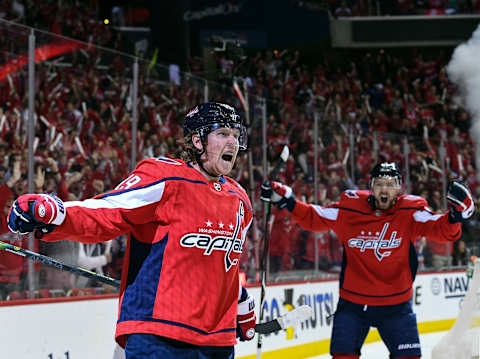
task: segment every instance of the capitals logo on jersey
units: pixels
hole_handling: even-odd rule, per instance
[[[220,221],[218,224],[218,229],[212,228],[213,223],[208,219],[205,227],[199,227],[197,233],[189,233],[183,236],[180,241],[181,246],[188,248],[194,247],[204,249],[204,255],[211,255],[214,250],[225,251],[224,261],[226,273],[234,266],[238,264],[238,258],[232,258],[232,253],[236,253],[241,254],[246,235],[246,231],[242,231],[242,228],[245,228],[245,215],[243,202],[239,200],[239,207],[234,220],[228,226]]]
[[[359,248],[361,252],[365,252],[367,250],[373,250],[376,257],[381,262],[383,258],[391,255],[391,251],[388,250],[400,247],[403,238],[396,238],[397,231],[393,231],[389,239],[385,239],[386,232],[389,226],[389,222],[386,222],[383,227],[381,232],[376,232],[373,236],[373,232],[368,232],[362,231],[361,234],[355,237],[348,240],[348,246],[352,248]]]

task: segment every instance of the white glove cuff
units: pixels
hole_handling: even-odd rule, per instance
[[[280,201],[283,198],[289,198],[292,196],[293,192],[291,187],[284,185],[283,186],[284,190],[285,188],[285,195],[283,196],[279,194],[274,190],[272,192],[271,201],[275,203]]]
[[[249,313],[253,311],[255,307],[255,303],[253,297],[252,297],[249,295],[245,301],[238,303],[238,315],[244,315]]]
[[[468,219],[469,218],[473,215],[474,211],[474,203],[472,199],[470,207],[462,212],[462,216],[464,219]]]
[[[66,210],[62,200],[55,196],[50,195],[46,194],[42,194],[46,201],[46,206],[50,206],[51,208],[52,217],[48,219],[48,224],[60,225],[64,222],[66,215]]]

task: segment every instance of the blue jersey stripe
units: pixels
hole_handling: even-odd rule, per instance
[[[232,190],[227,191],[230,193],[232,193],[238,196],[245,204],[249,209],[252,214],[254,213],[253,209],[250,206],[247,200],[244,199],[243,196],[242,196],[238,193]]]
[[[344,291],[355,295],[364,297],[381,298],[395,297],[396,296],[402,295],[408,292],[408,291],[412,289],[411,287],[405,290],[393,294],[385,295],[372,295],[364,294],[342,288]]]
[[[129,265],[127,277],[127,285],[122,303],[120,318],[132,316],[132,313],[142,316],[152,316],[154,308],[157,291],[156,293],[157,286],[150,283],[159,283],[162,268],[165,249],[168,242],[168,233],[162,240],[154,244],[143,243],[131,235],[130,244],[130,252]]]
[[[212,332],[208,332],[192,326],[172,321],[147,317],[140,317],[135,316],[131,317],[120,317],[117,323],[128,321],[133,321],[152,322],[161,323],[170,325],[180,327],[191,330],[197,333],[204,335],[211,335],[220,333],[231,332],[236,331],[236,328],[227,328]]]

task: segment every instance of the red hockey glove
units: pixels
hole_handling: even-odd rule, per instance
[[[278,182],[272,181],[273,182],[267,181],[262,184],[261,189],[261,195],[260,199],[265,202],[270,202],[274,203],[277,207],[281,209],[286,208],[291,212],[295,206],[296,201],[293,195],[291,187],[282,184]]]
[[[471,193],[467,185],[462,182],[458,180],[454,180],[449,184],[447,192],[447,199],[449,203],[450,207],[449,216],[449,220],[451,223],[464,222],[471,218],[474,212],[475,208]]]
[[[245,288],[242,288],[242,294],[238,304],[237,327],[236,329],[237,333],[237,337],[242,341],[248,341],[253,339],[255,335],[256,316],[254,311],[255,303],[253,297],[249,296]]]
[[[59,225],[63,223],[66,215],[66,210],[61,200],[53,194],[27,194],[18,197],[10,209],[7,220],[9,229],[13,232],[23,234],[38,230],[42,233],[48,233],[52,231],[55,225]]]

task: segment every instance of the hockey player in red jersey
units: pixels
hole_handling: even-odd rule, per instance
[[[339,201],[325,207],[301,202],[294,198],[291,188],[277,182],[262,184],[262,198],[290,211],[292,218],[304,229],[314,231],[334,230],[344,250],[340,280],[340,297],[334,317],[330,349],[331,356],[336,359],[350,359],[359,358],[361,349],[370,327],[376,327],[390,354],[390,358],[420,358],[421,354],[416,317],[411,307],[412,285],[417,271],[417,259],[414,243],[418,237],[425,236],[432,240],[446,243],[454,241],[461,236],[461,222],[468,220],[473,215],[474,205],[468,186],[459,181],[454,181],[449,185],[447,198],[450,204],[449,212],[442,214],[432,213],[424,199],[413,195],[400,195],[402,183],[401,173],[394,163],[379,163],[371,171],[370,191],[350,190],[343,192]]]
[[[43,240],[50,241],[67,239],[90,243],[105,241],[128,232],[129,238],[123,271],[116,335],[117,342],[125,348],[126,358],[233,358],[237,335],[242,340],[250,340],[254,337],[255,317],[253,300],[239,284],[239,260],[253,215],[249,198],[241,186],[226,175],[232,170],[239,149],[246,149],[246,132],[236,108],[220,103],[205,103],[192,108],[185,117],[182,160],[166,158],[147,159],[139,163],[133,172],[111,192],[84,201],[64,202],[52,195],[34,194],[20,196],[14,203],[10,211],[8,223],[11,230],[18,233],[32,232],[44,233]]]

